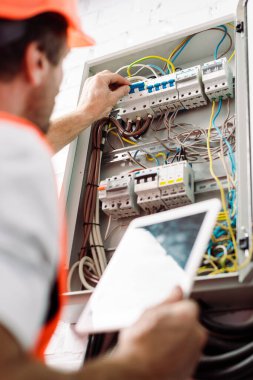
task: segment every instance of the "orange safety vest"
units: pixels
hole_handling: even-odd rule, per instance
[[[36,344],[32,353],[37,358],[43,360],[45,351],[60,319],[61,312],[63,305],[63,299],[62,295],[66,290],[66,269],[67,236],[66,225],[64,215],[63,208],[59,200],[59,210],[62,215],[59,243],[59,258],[58,267],[56,270],[55,280],[52,285],[47,314],[44,321]],[[34,131],[40,139],[41,142],[52,156],[53,154],[52,150],[42,132],[32,123],[27,120],[8,113],[0,112],[0,119],[5,119],[8,121],[12,121],[19,125],[22,128],[30,129]]]

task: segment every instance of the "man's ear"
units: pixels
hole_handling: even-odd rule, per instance
[[[31,85],[37,86],[41,85],[44,81],[48,74],[49,68],[49,63],[47,58],[44,52],[39,49],[37,42],[31,42],[27,47],[24,56],[24,62],[23,60],[25,76]]]

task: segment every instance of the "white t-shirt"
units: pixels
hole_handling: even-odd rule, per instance
[[[32,349],[38,337],[39,332],[48,310],[48,299],[55,273],[59,256],[59,214],[56,185],[51,160],[50,152],[43,143],[36,131],[31,128],[22,126],[17,120],[0,115],[0,323],[13,334],[25,349]]]

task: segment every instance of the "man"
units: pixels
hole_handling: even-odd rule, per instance
[[[1,0],[0,7],[0,177],[1,185],[0,218],[0,378],[7,380],[70,380],[87,379],[91,380],[124,379],[141,380],[186,379],[192,374],[206,339],[206,334],[197,321],[197,306],[189,301],[182,301],[182,293],[177,289],[169,300],[158,306],[147,311],[135,325],[121,333],[117,347],[111,355],[89,362],[80,372],[64,374],[51,370],[38,360],[46,346],[59,316],[60,292],[63,287],[62,269],[64,264],[60,251],[64,251],[64,229],[60,228],[61,221],[51,161],[51,151],[44,137],[49,127],[49,119],[62,77],[62,60],[68,51],[67,44],[73,44],[73,35],[87,44],[91,43],[90,38],[81,33],[74,1],[66,0]],[[95,120],[107,114],[118,99],[129,91],[128,81],[118,75],[105,71],[87,82],[82,105],[77,112],[51,126],[48,138],[56,150],[73,139],[83,129]],[[116,84],[116,91],[111,91],[111,84]]]

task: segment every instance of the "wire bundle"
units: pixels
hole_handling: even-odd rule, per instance
[[[253,378],[253,345],[252,341],[253,337],[253,322],[252,320],[239,325],[224,325],[221,323],[215,321],[208,316],[207,311],[204,311],[201,316],[201,322],[209,331],[209,337],[208,342],[195,374],[194,379],[199,380],[217,380],[221,379],[238,380],[248,380]]]
[[[236,237],[235,238],[236,232],[236,177],[235,179],[236,169],[233,151],[229,143],[218,127],[216,125],[216,120],[221,112],[222,102],[222,97],[219,101],[216,113],[214,113],[215,109],[215,101],[213,101],[207,140],[207,145],[210,169],[210,173],[215,180],[220,191],[223,212],[220,214],[207,250],[207,254],[204,258],[203,266],[199,268],[198,273],[201,274],[213,274],[211,275],[227,272],[233,272],[238,270],[238,263]],[[231,168],[231,176],[227,170],[228,191],[226,198],[224,189],[219,179],[216,175],[213,168],[213,160],[210,148],[210,142],[211,130],[212,128],[216,130],[222,142],[223,141],[227,147]]]
[[[99,220],[99,202],[97,194],[97,190],[100,177],[101,158],[106,136],[103,132],[108,123],[108,119],[104,118],[93,125],[91,133],[91,149],[86,182],[86,188],[84,196],[83,215],[83,236],[82,245],[79,256],[79,260],[74,264],[70,270],[68,278],[68,289],[71,290],[71,281],[74,271],[78,268],[80,280],[84,289],[93,290],[106,267],[106,258],[103,243],[101,236]]]
[[[208,129],[199,128],[195,125],[188,123],[176,123],[176,118],[178,110],[169,115],[169,112],[165,113],[163,123],[168,132],[168,141],[170,144],[170,149],[164,144],[162,144],[170,153],[174,145],[174,151],[183,148],[189,162],[199,163],[208,162],[209,159],[206,141],[207,141]],[[221,132],[224,139],[220,135],[219,131],[214,128],[211,130],[210,143],[210,148],[213,160],[220,158],[224,161],[224,156],[228,154],[228,149],[233,152],[235,149],[235,130],[234,115],[230,117],[229,100],[228,101],[228,115],[221,128]],[[152,129],[155,133],[155,137],[161,144],[162,142],[156,137],[156,132],[162,130],[162,128],[158,129]],[[231,148],[228,148],[227,141]]]

